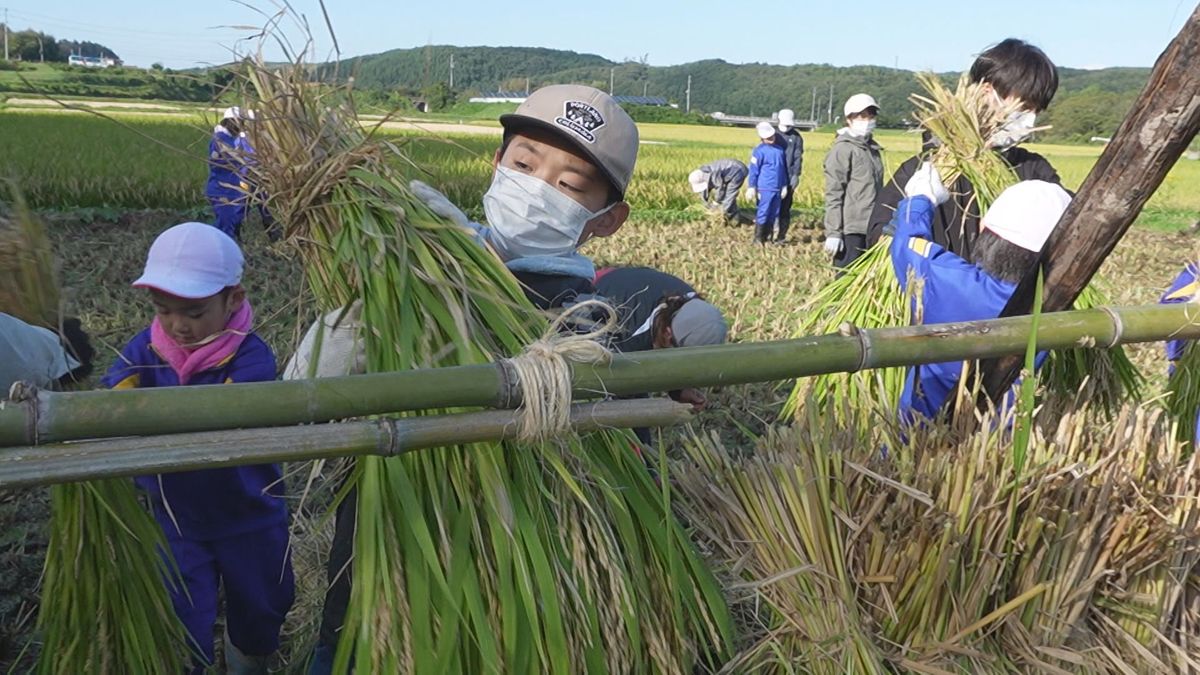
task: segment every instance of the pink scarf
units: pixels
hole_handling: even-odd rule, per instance
[[[214,368],[234,355],[246,337],[250,333],[253,321],[253,311],[248,300],[244,300],[240,308],[234,312],[223,331],[210,341],[192,350],[187,349],[177,343],[166,333],[157,317],[153,320],[151,328],[151,343],[155,350],[175,371],[181,385],[186,385],[195,374]]]

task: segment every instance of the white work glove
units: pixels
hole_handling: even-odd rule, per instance
[[[906,184],[904,189],[906,197],[926,196],[934,205],[940,205],[946,202],[950,196],[948,191],[944,185],[936,168],[928,161],[924,161]]]
[[[824,243],[824,248],[827,253],[831,255],[836,255],[842,251],[843,245],[843,240],[839,237],[834,237],[826,236]]]
[[[465,213],[455,205],[441,192],[418,180],[411,180],[409,186],[414,195],[424,203],[434,214],[451,221],[464,228],[469,227],[469,220]]]
[[[366,373],[366,357],[365,344],[360,333],[361,301],[356,301],[346,310],[340,309],[329,312],[312,324],[305,335],[299,347],[286,366],[283,375],[284,380],[306,379],[310,377],[310,368],[312,377],[333,377]]]
[[[786,199],[790,191],[790,187],[786,186],[782,189],[781,195],[781,199],[782,198]]]
[[[757,201],[758,197],[758,193],[754,187],[747,188],[745,193],[746,197],[749,201]]]

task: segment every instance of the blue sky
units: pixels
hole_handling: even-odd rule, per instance
[[[944,71],[963,69],[984,46],[1010,35],[1039,44],[1057,64],[1071,67],[1150,66],[1196,7],[1182,0],[1117,0],[1017,2],[925,1],[792,2],[790,11],[779,11],[789,3],[760,3],[769,16],[757,19],[751,3],[709,0],[666,2],[659,0],[609,0],[593,3],[553,0],[418,2],[328,0],[327,6],[343,55],[373,53],[393,48],[437,44],[551,47],[598,54],[616,60],[647,56],[652,65],[669,65],[710,58],[736,62],[795,63],[869,64]],[[263,17],[233,0],[188,1],[172,0],[0,0],[0,8],[7,6],[13,29],[37,28],[61,37],[106,43],[130,64],[145,66],[157,61],[175,69],[225,61],[248,31],[229,26],[263,24]],[[321,57],[331,48],[317,2],[292,0],[317,29]],[[247,0],[259,8],[275,7],[269,0]]]

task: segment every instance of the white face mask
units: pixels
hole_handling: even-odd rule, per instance
[[[1018,111],[1011,114],[1008,120],[989,140],[989,146],[1002,150],[1009,148],[1025,140],[1036,126],[1036,113],[1029,111]]]
[[[524,257],[563,255],[574,251],[587,223],[594,218],[610,210],[615,204],[594,213],[538,178],[501,166],[496,169],[491,186],[483,199],[486,218],[491,228],[490,242],[504,260],[511,260]]]
[[[865,136],[873,132],[876,127],[876,120],[873,118],[857,118],[850,121],[848,125],[851,134],[860,137]]]

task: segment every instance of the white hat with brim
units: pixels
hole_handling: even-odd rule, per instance
[[[1043,181],[1030,180],[1020,182],[1004,190],[983,216],[981,222],[982,228],[1023,249],[1039,253],[1071,201],[1071,196],[1059,185]]]
[[[852,115],[860,113],[874,107],[877,111],[881,108],[873,97],[864,93],[860,93],[852,96],[847,100],[844,106],[844,116],[848,117]]]
[[[784,109],[779,111],[778,122],[780,130],[786,131],[789,130],[795,126],[795,114],[793,110],[789,109]]]
[[[222,114],[222,119],[228,119],[239,120],[246,119],[253,120],[255,119],[255,115],[254,111],[249,109],[243,110],[237,106],[233,106],[224,110]]]
[[[688,180],[694,193],[704,192],[708,187],[709,175],[698,168],[689,174]]]
[[[776,133],[775,129],[770,122],[764,122],[757,123],[756,127],[756,131],[760,139],[766,140],[773,137]]]
[[[170,228],[159,235],[150,247],[143,274],[133,283],[132,287],[154,289],[180,298],[191,299],[208,298],[240,283],[244,265],[244,257],[236,242],[216,227],[202,223],[188,222]]]

